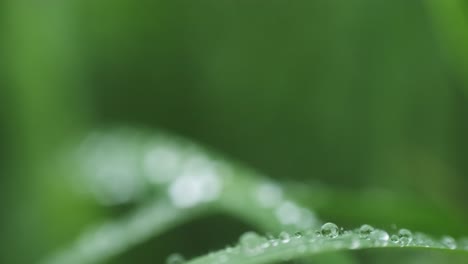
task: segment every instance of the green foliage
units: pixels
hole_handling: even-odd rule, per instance
[[[343,250],[357,250],[371,248],[419,248],[429,250],[455,250],[457,247],[457,243],[452,237],[445,237],[440,241],[436,241],[424,234],[418,233],[413,236],[410,231],[403,229],[390,237],[386,231],[374,229],[367,234],[365,234],[359,229],[352,231],[341,231],[337,230],[337,235],[332,235],[328,232],[324,232],[324,227],[328,224],[324,224],[321,230],[309,230],[305,236],[299,233],[292,235],[282,232],[278,238],[272,238],[268,239],[263,237],[257,236],[253,242],[247,240],[243,237],[250,234],[248,233],[243,235],[240,239],[240,244],[187,262],[189,264],[199,264],[232,263],[247,264],[274,263],[313,256],[319,254]],[[468,253],[468,241],[464,241],[462,245],[458,245],[460,252]]]
[[[82,142],[78,150],[69,155],[66,164],[76,168],[78,173],[72,177],[75,186],[81,186],[83,192],[93,196],[101,203],[111,205],[136,202],[142,204],[120,220],[111,220],[83,233],[76,242],[43,262],[47,264],[72,263],[102,263],[153,237],[214,211],[221,211],[250,223],[261,230],[281,232],[278,237],[273,236],[263,237],[251,232],[241,235],[239,244],[192,260],[188,264],[229,263],[271,263],[294,259],[299,259],[333,251],[375,248],[419,248],[468,251],[468,239],[456,240],[446,235],[439,241],[421,233],[412,234],[409,230],[401,229],[393,235],[365,224],[356,230],[344,230],[332,223],[324,223],[320,229],[312,229],[320,224],[313,211],[300,206],[286,193],[294,193],[301,198],[300,188],[291,185],[287,188],[237,164],[230,162],[187,141],[164,134],[154,136],[126,129],[120,129],[113,132],[95,132]],[[318,186],[313,189],[311,197],[318,197],[323,186]],[[167,263],[176,264],[182,258],[171,256]],[[345,201],[346,206],[353,206],[350,202]],[[380,211],[370,211],[372,215]]]
[[[0,263],[116,263],[161,263],[171,252],[170,263],[192,258],[191,263],[248,263],[289,262],[329,264],[385,263],[467,263],[466,240],[468,233],[468,176],[468,125],[467,121],[468,61],[467,6],[463,0],[396,0],[392,1],[374,0],[198,0],[156,0],[152,1],[108,0],[52,1],[0,0],[0,211]],[[322,220],[335,222],[344,230],[321,232]],[[134,128],[91,132],[116,124]],[[352,228],[365,223],[369,238]],[[408,234],[403,227],[413,231],[411,243]],[[404,233],[393,242],[390,235]],[[261,250],[249,250],[260,242]],[[161,128],[170,132],[154,133]]]

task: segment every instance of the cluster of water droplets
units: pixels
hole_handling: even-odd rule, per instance
[[[458,241],[451,237],[445,236],[440,239],[434,239],[422,233],[418,232],[414,233],[407,229],[399,229],[395,233],[390,235],[387,231],[375,228],[369,225],[363,225],[359,228],[351,230],[345,230],[339,227],[335,223],[324,223],[319,229],[311,229],[304,231],[293,233],[289,233],[284,231],[275,236],[270,234],[265,236],[261,236],[254,232],[247,232],[240,236],[238,245],[210,254],[204,258],[202,263],[228,263],[230,258],[234,258],[238,261],[241,258],[248,258],[260,256],[266,258],[269,254],[281,249],[282,255],[281,260],[288,260],[310,252],[310,253],[331,251],[343,249],[355,249],[379,247],[428,247],[454,250],[455,249],[468,250],[468,239],[462,239]],[[275,260],[275,254],[270,254],[273,261]],[[167,264],[173,264],[171,261]]]
[[[113,133],[94,133],[82,143],[77,154],[83,177],[88,183],[88,187],[99,201],[105,204],[120,204],[136,201],[148,193],[157,189],[164,192],[172,210],[189,208],[218,199],[228,188],[228,182],[234,182],[232,168],[225,162],[215,159],[196,146],[186,143],[181,144],[175,140],[163,136],[149,139],[146,135],[125,131],[118,131]],[[318,229],[311,229],[317,226],[318,221],[313,212],[284,197],[283,190],[279,185],[269,181],[255,181],[256,185],[249,186],[246,191],[251,195],[246,195],[258,210],[262,208],[274,217],[276,221],[289,230],[295,229],[303,231],[294,233],[282,232],[277,235],[261,236],[251,231],[240,236],[238,245],[208,255],[209,263],[225,263],[233,256],[258,256],[280,247],[287,249],[284,259],[291,258],[298,254],[341,249],[355,249],[371,247],[430,247],[468,250],[468,239],[457,240],[446,235],[440,239],[434,239],[421,233],[414,233],[406,229],[400,229],[394,235],[366,224],[355,230],[345,230],[332,223],[325,223]],[[120,233],[111,229],[97,234],[105,234],[91,240],[112,252],[125,247],[134,242],[130,241],[124,245],[114,245],[115,235]],[[136,221],[129,221],[128,230],[140,230],[134,234],[149,234],[154,225],[149,222],[140,222]],[[180,264],[186,261],[178,254],[168,257],[168,264]],[[145,215],[142,219],[156,219]]]

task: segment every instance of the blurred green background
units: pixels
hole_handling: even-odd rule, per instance
[[[399,216],[398,204],[382,205],[379,198],[359,199],[362,190],[380,190],[404,202],[413,201],[429,208],[441,208],[452,213],[438,217],[455,218],[462,222],[467,220],[468,126],[468,25],[464,18],[465,1],[346,0],[268,0],[132,1],[128,0],[98,1],[53,1],[4,0],[0,2],[0,175],[1,263],[31,263],[70,241],[86,226],[100,219],[112,217],[126,208],[101,208],[88,201],[79,200],[59,178],[64,172],[50,165],[50,159],[66,144],[94,129],[122,125],[138,128],[163,129],[193,140],[227,155],[276,179],[304,184],[319,183],[358,199],[350,206],[336,202],[336,206],[318,209],[322,219],[348,224],[374,223],[381,224],[402,224],[435,234],[454,233],[468,235],[468,227],[435,226],[426,218],[418,224]],[[246,228],[245,224],[223,215],[205,218],[147,243],[116,259],[114,263],[129,263],[138,256],[138,263],[159,263],[169,253],[180,250],[196,255],[231,242]],[[185,234],[203,233],[218,222],[224,223],[224,235],[183,246]],[[355,214],[363,204],[370,203],[387,214],[388,218],[373,217],[371,212]]]

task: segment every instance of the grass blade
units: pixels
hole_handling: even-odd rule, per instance
[[[311,230],[304,235],[289,236],[286,240],[284,235],[277,238],[268,238],[259,236],[252,233],[247,233],[241,236],[239,244],[234,247],[230,247],[189,261],[185,264],[213,264],[217,263],[232,264],[259,264],[274,263],[299,259],[309,257],[328,252],[357,250],[375,248],[409,248],[464,252],[468,259],[468,244],[466,240],[457,241],[450,237],[445,237],[440,240],[436,240],[422,233],[416,233],[413,235],[409,230],[403,229],[396,234],[390,236],[386,231],[372,228],[366,225],[357,230],[339,231],[337,226],[331,223],[323,224],[322,229]],[[336,229],[330,230],[329,225]]]
[[[319,221],[313,212],[288,199],[282,187],[252,170],[226,160],[200,148],[196,145],[178,138],[168,136],[164,134],[152,135],[123,129],[112,132],[101,132],[93,134],[81,144],[79,150],[71,156],[73,166],[78,165],[78,174],[73,178],[74,184],[81,191],[92,195],[103,205],[111,206],[128,203],[145,204],[124,218],[107,222],[86,232],[72,245],[47,259],[42,263],[100,263],[125,251],[135,245],[201,215],[214,212],[222,212],[256,226],[259,230],[270,231],[307,229],[318,225]]]

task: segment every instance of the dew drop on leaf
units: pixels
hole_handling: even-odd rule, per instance
[[[450,249],[456,249],[457,247],[457,246],[456,242],[454,238],[449,236],[444,236],[441,241],[443,245]]]
[[[280,239],[282,243],[287,243],[289,242],[291,238],[289,233],[284,231],[279,234],[279,239]]]
[[[339,229],[337,225],[333,223],[329,222],[324,224],[323,224],[321,228],[321,234],[325,237],[332,238],[336,238],[339,234]]]
[[[169,255],[166,261],[166,264],[181,264],[185,263],[185,259],[184,258],[181,254],[177,253],[176,253]]]
[[[359,230],[359,234],[361,238],[365,238],[365,239],[369,238],[369,236],[374,230],[374,228],[372,226],[365,224],[361,226]]]
[[[239,240],[241,246],[244,252],[248,254],[256,254],[261,253],[262,250],[263,252],[263,246],[267,241],[266,239],[258,235],[257,233],[253,232],[247,232],[242,235],[241,236]]]
[[[406,229],[400,229],[398,233],[399,241],[401,245],[407,245],[411,243],[413,239],[413,235],[412,235],[411,231],[410,231]]]
[[[421,233],[418,232],[413,235],[413,243],[416,243],[414,244],[426,247],[434,246],[434,242],[430,237],[425,234]]]
[[[274,237],[273,235],[269,234],[267,234],[267,238],[269,243],[270,243],[271,246],[278,246],[279,244],[279,240]]]
[[[375,230],[370,233],[369,237],[373,240],[375,245],[378,246],[386,246],[388,242],[389,238],[389,236],[387,232],[383,230]]]
[[[300,238],[304,235],[300,232],[295,232],[297,233],[294,233],[295,238]]]

